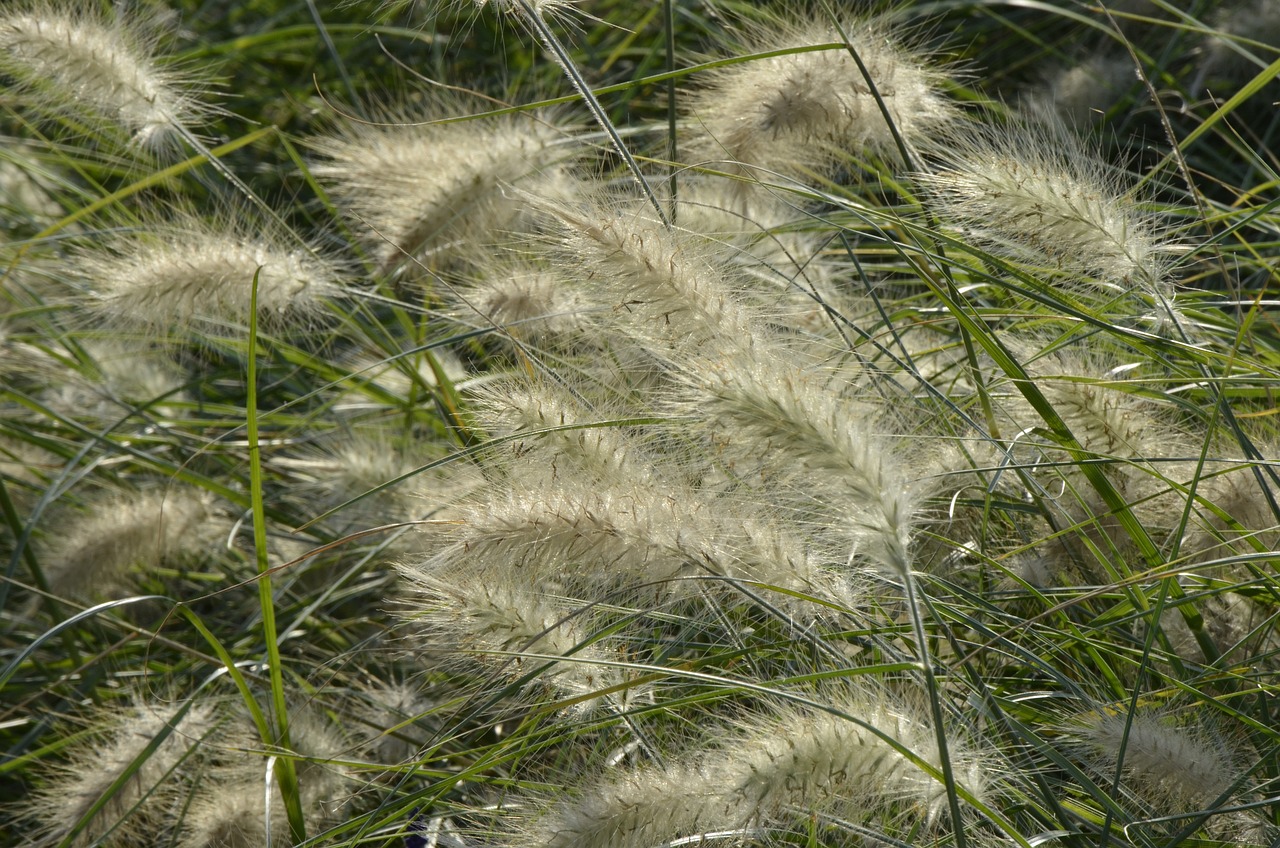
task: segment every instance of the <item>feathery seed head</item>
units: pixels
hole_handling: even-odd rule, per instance
[[[1124,713],[1102,708],[1077,716],[1070,729],[1071,734],[1097,765],[1101,774],[1111,777],[1122,758],[1126,785],[1136,796],[1162,814],[1174,814],[1208,809],[1214,803],[1230,803],[1231,798],[1248,790],[1240,785],[1246,777],[1236,762],[1235,753],[1203,728],[1186,722],[1176,722],[1170,715],[1147,711],[1134,714],[1131,723]]]
[[[178,131],[195,123],[212,110],[201,103],[187,76],[159,62],[150,39],[137,22],[120,12],[110,17],[103,14],[101,4],[76,0],[61,2],[22,2],[0,16],[0,72],[14,80],[20,90],[28,92],[36,109],[57,113],[88,116],[113,123],[127,134],[132,145],[153,150],[169,144]]]
[[[834,308],[847,307],[847,287],[837,284],[838,267],[823,254],[824,237],[798,228],[805,220],[805,212],[764,191],[748,192],[740,185],[727,184],[723,179],[692,179],[681,184],[677,219],[680,228],[696,233],[721,247],[721,261],[730,269],[759,283],[755,288],[746,288],[744,294],[758,300],[769,318],[782,312],[775,322],[814,331],[824,328],[830,320],[824,305]]]
[[[721,453],[719,462],[743,461],[738,475],[764,461],[787,482],[806,477],[797,490],[815,493],[805,506],[829,511],[818,502],[848,506],[840,515],[866,557],[884,564],[899,578],[910,570],[909,541],[921,496],[920,486],[912,486],[884,439],[871,433],[876,415],[849,397],[840,382],[805,360],[777,330],[765,322],[707,242],[687,233],[667,230],[640,212],[605,213],[599,205],[576,209],[563,204],[547,204],[548,213],[559,220],[559,252],[567,277],[589,281],[602,303],[611,305],[617,331],[669,370],[680,390],[668,393],[670,406],[700,422]]]
[[[421,716],[434,705],[414,687],[404,683],[384,683],[363,688],[351,708],[364,712],[365,725],[361,727],[362,735],[369,737],[365,745],[376,762],[390,765],[409,761],[426,744],[429,734],[421,724]]]
[[[531,575],[510,574],[509,569],[493,563],[466,562],[455,568],[436,571],[429,566],[403,565],[401,571],[416,595],[412,620],[422,628],[425,649],[446,663],[477,663],[490,668],[510,683],[551,662],[550,667],[538,674],[537,683],[562,698],[588,697],[593,693],[623,681],[618,669],[596,664],[610,658],[599,644],[589,642],[592,618],[572,614],[572,605],[557,600],[554,581],[529,582]],[[589,699],[580,706],[590,710],[598,699]],[[565,657],[559,663],[548,658]]]
[[[0,242],[16,237],[22,224],[41,229],[64,215],[62,207],[55,199],[56,188],[48,173],[21,143],[7,138],[3,141],[8,150],[4,155],[11,158],[0,158]]]
[[[132,569],[150,569],[185,559],[209,558],[224,541],[230,524],[204,491],[180,486],[111,496],[97,500],[83,513],[63,521],[58,535],[41,546],[40,561],[51,590],[59,596],[79,599],[110,594],[127,584]]]
[[[500,15],[509,16],[528,27],[528,17],[535,17],[541,20],[567,20],[581,0],[471,0],[476,8],[492,8]]]
[[[348,504],[331,518],[335,526],[343,530],[360,529],[414,519],[440,505],[447,482],[438,474],[414,472],[433,458],[416,443],[408,444],[384,431],[363,429],[333,440],[324,440],[292,457],[272,457],[271,465],[291,475],[297,483],[295,493],[303,510],[319,513]]]
[[[472,0],[477,7],[490,6],[500,13],[522,15],[530,13],[540,16],[554,15],[564,10],[573,8],[579,0]]]
[[[981,246],[1020,260],[1044,263],[1082,282],[1116,291],[1136,289],[1149,296],[1167,299],[1171,292],[1165,276],[1175,249],[1152,216],[1140,210],[1118,187],[1102,161],[1084,149],[1078,139],[1060,126],[1033,126],[1022,124],[982,132],[950,133],[931,146],[943,169],[917,177],[929,189],[938,212]]]
[[[245,747],[203,773],[183,819],[177,844],[185,848],[273,848],[291,845],[283,800],[275,779],[264,780],[269,774],[265,758],[248,753],[261,748],[262,742],[247,734],[247,725],[232,731],[239,734],[235,744]],[[343,766],[328,761],[339,758],[352,747],[344,732],[319,709],[309,707],[294,711],[290,717],[290,734],[293,750],[279,756],[294,756],[303,815],[309,832],[332,822],[350,795],[353,778]]]
[[[1243,595],[1192,578],[1182,578],[1186,595],[1196,598],[1196,608],[1203,620],[1203,631],[1212,641],[1220,656],[1209,659],[1179,609],[1167,609],[1161,617],[1161,626],[1169,639],[1172,650],[1179,656],[1192,662],[1205,663],[1225,657],[1239,658],[1246,662],[1262,654],[1273,654],[1279,644],[1271,609]],[[1211,594],[1202,593],[1206,589],[1212,589]]]
[[[1057,71],[1048,80],[1044,90],[1038,95],[1047,101],[1044,106],[1052,109],[1071,125],[1082,128],[1097,124],[1120,99],[1132,90],[1138,82],[1132,62],[1128,57],[1114,57],[1091,55]]]
[[[153,229],[109,237],[100,248],[82,249],[74,259],[74,272],[88,292],[84,307],[112,323],[150,333],[174,332],[183,341],[192,332],[225,335],[248,325],[254,278],[258,275],[257,306],[260,322],[271,331],[316,321],[324,309],[324,299],[344,295],[345,289],[335,265],[307,248],[286,246],[269,236],[250,235],[244,225],[220,230],[192,216]]]
[[[812,812],[858,823],[879,812],[890,811],[911,816],[919,825],[934,826],[947,799],[942,782],[921,769],[910,757],[917,757],[935,770],[939,767],[936,738],[925,720],[895,704],[845,697],[832,701],[834,713],[786,706],[760,719],[743,723],[743,727],[718,747],[664,766],[644,769],[586,788],[578,798],[555,804],[512,843],[547,848],[644,848],[707,834],[741,832],[753,827],[788,832]],[[958,783],[980,800],[991,795],[997,759],[981,757],[955,738],[952,753]]]
[[[503,231],[517,231],[527,227],[523,199],[507,191],[517,184],[538,195],[555,197],[573,192],[568,170],[582,150],[566,140],[566,130],[523,115],[498,119],[479,119],[440,124],[429,121],[459,116],[461,109],[442,106],[425,118],[406,118],[404,126],[345,125],[337,135],[314,138],[310,145],[326,158],[312,166],[313,173],[333,187],[333,191],[364,231],[384,273],[407,261],[474,250],[477,244],[497,241]]]
[[[768,57],[710,71],[704,85],[691,95],[687,113],[694,136],[684,148],[694,162],[728,163],[728,170],[750,173],[778,172],[799,178],[809,169],[826,169],[849,154],[898,158],[898,146],[860,69],[846,47]],[[843,27],[903,138],[909,145],[938,131],[956,118],[956,108],[939,93],[942,76],[909,50],[892,43],[884,25],[871,21],[844,21]],[[790,21],[759,27],[738,49],[755,53],[844,42],[838,30],[827,21]]]
[[[515,443],[512,450],[522,456],[534,449],[535,442],[543,446],[541,454],[558,467],[562,458],[604,486],[627,485],[678,485],[676,473],[663,474],[657,466],[658,458],[644,450],[642,434],[638,429],[607,423],[612,416],[595,409],[589,409],[570,395],[551,386],[512,379],[486,385],[475,392],[477,415],[485,430],[494,435],[528,434],[528,440]],[[625,418],[631,410],[622,409],[616,417]]]
[[[462,324],[484,328],[499,326],[503,332],[498,338],[512,338],[539,346],[550,344],[569,345],[584,343],[584,331],[593,325],[589,310],[593,306],[578,287],[570,286],[553,270],[530,263],[499,256],[479,261],[475,278],[465,284],[452,287],[448,293],[449,299],[458,303],[450,312]]]
[[[1177,454],[1183,440],[1180,434],[1161,420],[1155,403],[1122,387],[1129,364],[1083,353],[1065,352],[1034,365],[1032,369],[1043,392],[1085,449],[1107,457],[1148,459]]]
[[[737,296],[737,280],[727,274],[715,246],[695,234],[667,228],[640,205],[610,204],[602,199],[588,199],[578,203],[539,202],[539,207],[546,217],[553,254],[565,278],[585,288],[590,298],[614,315],[613,325],[624,337],[633,339],[648,354],[674,364],[698,352],[713,357],[723,348],[737,349],[766,333],[754,311]]]
[[[89,359],[76,370],[68,370],[64,364],[47,355],[40,358],[44,361],[28,363],[44,371],[47,387],[40,394],[41,400],[51,408],[70,418],[118,421],[123,412],[132,411],[139,405],[147,405],[150,414],[166,415],[175,411],[168,403],[186,400],[185,393],[178,390],[188,379],[175,365],[171,358],[157,350],[139,349],[138,345],[128,345],[112,340],[86,340],[76,343]]]
[[[64,457],[23,439],[12,438],[6,435],[0,435],[0,475],[9,495],[14,501],[20,512],[31,506],[37,499],[47,491],[50,480],[66,461]]]
[[[38,822],[37,828],[49,840],[64,840],[97,803],[105,801],[71,843],[74,847],[94,843],[125,847],[149,841],[151,835],[161,831],[164,810],[175,797],[177,778],[174,772],[216,724],[213,707],[197,703],[184,712],[181,705],[136,704],[126,709],[114,709],[103,727],[95,728],[93,744],[79,746],[30,802],[29,816]],[[113,785],[132,769],[132,774],[113,790]],[[145,750],[163,735],[163,739],[152,752]]]
[[[1215,462],[1212,476],[1206,476],[1197,484],[1197,496],[1213,507],[1199,505],[1183,544],[1183,551],[1204,560],[1227,556],[1232,552],[1251,552],[1259,549],[1274,550],[1280,543],[1280,520],[1271,508],[1272,499],[1280,497],[1280,491],[1265,474],[1259,480],[1252,463],[1232,463],[1225,467]],[[1259,446],[1264,457],[1278,456],[1276,444],[1268,442]]]
[[[1218,10],[1211,35],[1206,36],[1204,48],[1206,68],[1217,74],[1233,77],[1242,81],[1257,73],[1276,59],[1276,52],[1280,45],[1280,9],[1270,0],[1251,0]],[[1243,40],[1258,42],[1272,49],[1266,50],[1239,43]]]

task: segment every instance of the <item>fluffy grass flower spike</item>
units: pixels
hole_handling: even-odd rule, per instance
[[[940,93],[943,75],[910,50],[896,44],[885,25],[872,21],[843,21],[841,28],[824,19],[781,21],[752,31],[736,50],[746,53],[767,53],[795,48],[796,52],[732,64],[711,72],[704,85],[692,94],[686,113],[691,137],[685,146],[690,159],[718,169],[744,173],[778,172],[801,179],[812,169],[826,171],[850,155],[898,158],[898,144],[850,50],[861,58],[901,137],[913,146],[937,133],[956,118],[955,106]],[[821,45],[832,45],[820,50],[804,50]],[[849,36],[847,46],[839,29]]]
[[[205,735],[217,728],[213,707],[206,704],[167,706],[140,703],[112,711],[113,716],[91,730],[93,745],[80,745],[68,763],[58,769],[31,804],[28,814],[38,822],[37,831],[51,840],[71,840],[72,845],[128,846],[148,841],[148,834],[156,833],[164,810],[176,799],[172,777]]]
[[[1167,271],[1177,251],[1154,216],[1141,210],[1132,197],[1121,189],[1108,166],[1061,126],[1051,122],[1028,122],[943,136],[931,149],[942,167],[919,178],[930,192],[936,210],[945,221],[958,227],[971,242],[1017,260],[1043,264],[1059,272],[1068,285],[1080,284],[1114,292],[1137,291],[1153,302],[1160,322],[1171,317],[1173,290]]]
[[[516,838],[496,844],[545,848],[648,848],[659,845],[694,843],[713,834],[746,837],[761,832],[790,832],[807,816],[832,816],[832,820],[859,824],[878,813],[902,815],[918,828],[934,830],[944,805],[942,784],[925,770],[940,768],[934,737],[926,719],[881,693],[877,699],[860,692],[847,692],[823,699],[830,711],[788,705],[745,721],[716,747],[684,755],[662,767],[643,768],[584,788],[577,798],[553,805]],[[956,745],[954,764],[958,777],[969,795],[985,801],[1001,777],[1000,758],[985,759],[976,749]]]
[[[311,146],[326,158],[311,165],[312,172],[329,186],[365,236],[382,274],[413,259],[433,265],[484,242],[500,240],[507,231],[522,229],[522,201],[510,191],[515,184],[544,196],[556,196],[570,190],[569,167],[583,151],[571,141],[566,129],[528,115],[438,123],[432,121],[463,116],[460,106],[438,105],[424,114],[392,117],[393,125],[350,123],[335,134],[313,138]]]
[[[1234,750],[1194,721],[1179,721],[1175,716],[1145,709],[1130,716],[1104,708],[1078,716],[1071,734],[1102,775],[1111,780],[1119,766],[1125,789],[1159,816],[1196,813],[1233,803],[1233,799],[1250,794],[1251,786]],[[1260,823],[1240,813],[1215,815],[1208,828],[1220,838],[1229,832],[1238,839],[1241,829],[1256,830]]]
[[[40,547],[45,580],[57,596],[79,600],[111,595],[130,584],[130,572],[152,570],[186,560],[210,559],[224,542],[230,523],[207,494],[184,485],[95,498],[84,513],[67,520],[60,535]]]
[[[37,110],[95,122],[104,120],[122,130],[130,144],[153,151],[166,146],[212,110],[198,99],[199,90],[184,74],[158,61],[151,39],[135,21],[122,12],[104,16],[101,4],[77,0],[58,2],[37,1],[17,4],[0,16],[0,72],[14,80]]]
[[[86,291],[82,306],[90,314],[109,323],[147,333],[195,333],[221,337],[248,324],[253,280],[258,275],[257,309],[264,328],[278,330],[310,324],[321,316],[326,298],[341,296],[346,291],[338,266],[303,245],[292,245],[269,234],[254,234],[243,223],[222,227],[180,213],[168,222],[149,229],[111,235],[98,246],[77,252],[73,274]]]

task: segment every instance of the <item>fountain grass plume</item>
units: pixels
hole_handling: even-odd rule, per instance
[[[608,523],[597,527],[625,544],[643,567],[631,577],[639,582],[700,575],[756,582],[796,593],[796,597],[780,594],[772,602],[803,620],[820,614],[813,597],[848,610],[858,597],[856,574],[841,567],[825,539],[813,538],[802,525],[764,499],[730,485],[723,491],[715,484],[716,472],[661,422],[652,421],[652,411],[628,421],[628,408],[605,414],[588,408],[567,392],[543,385],[523,386],[509,380],[487,394],[485,419],[503,430],[529,435],[511,446],[528,481],[517,484],[535,489],[546,484],[545,477],[529,469],[552,469],[550,484],[561,489],[555,501],[570,511],[560,519],[584,530],[601,517]],[[601,558],[601,572],[626,570]],[[581,513],[592,517],[584,521],[568,517]],[[660,561],[676,568],[664,574]]]
[[[1016,260],[1043,265],[1055,271],[1055,282],[1076,288],[1091,287],[1114,293],[1138,292],[1152,302],[1159,322],[1172,318],[1174,291],[1168,273],[1179,249],[1156,216],[1143,210],[1130,192],[1123,190],[1115,173],[1078,138],[1050,119],[1020,120],[997,127],[958,129],[940,136],[928,149],[939,167],[916,178],[927,189],[932,206],[944,222],[958,228],[967,242]]]
[[[715,169],[767,178],[773,172],[804,180],[811,171],[826,171],[850,157],[899,158],[899,146],[850,50],[858,53],[900,136],[911,146],[936,134],[958,117],[956,107],[940,92],[946,78],[918,52],[901,44],[885,22],[874,20],[843,20],[839,29],[830,20],[793,18],[769,21],[749,28],[733,48],[738,55],[833,45],[825,49],[760,58],[715,69],[705,75],[700,86],[688,94],[685,111],[688,140],[681,142],[687,158]],[[840,29],[850,37],[847,46]]]
[[[99,717],[99,723],[89,728],[89,737],[71,748],[69,759],[49,775],[46,783],[29,800],[25,814],[32,822],[33,844],[129,846],[152,840],[155,834],[166,832],[165,817],[174,801],[180,801],[178,774],[190,768],[186,761],[207,734],[216,732],[217,720],[212,704],[159,705],[138,702]]]
[[[230,523],[205,491],[179,485],[157,489],[110,494],[92,499],[81,513],[64,514],[60,533],[39,544],[39,559],[45,580],[55,596],[80,600],[99,598],[123,591],[140,573],[181,562],[211,559],[225,542]]]
[[[177,824],[176,844],[182,848],[280,848],[292,844],[279,787],[275,780],[263,780],[269,771],[268,760],[243,717],[239,725],[229,728],[225,737],[219,739],[220,750],[210,753],[211,762],[207,763]],[[289,725],[293,750],[273,752],[274,756],[294,757],[304,815],[310,831],[331,824],[339,817],[358,785],[354,773],[341,761],[353,746],[348,734],[316,704],[292,710]]]
[[[579,716],[604,703],[622,704],[624,692],[594,698],[596,692],[624,682],[624,676],[605,663],[617,659],[604,644],[593,640],[593,629],[600,616],[583,612],[584,602],[558,596],[556,580],[531,578],[494,561],[470,559],[441,570],[402,566],[401,572],[411,592],[409,627],[416,631],[422,654],[435,658],[442,667],[467,671],[469,666],[488,670],[500,687],[532,677],[532,686],[562,699],[579,699],[573,712]]]
[[[1206,464],[1196,487],[1197,509],[1183,542],[1182,552],[1200,560],[1226,557],[1233,553],[1247,553],[1262,550],[1275,550],[1280,543],[1280,519],[1272,509],[1272,500],[1279,492],[1268,477],[1256,475],[1254,463],[1223,458]],[[1264,441],[1261,446],[1264,458],[1276,456],[1276,444]]]
[[[901,819],[906,827],[928,832],[936,828],[945,803],[934,734],[926,718],[881,692],[877,698],[857,691],[844,691],[822,699],[825,709],[781,703],[723,730],[717,743],[675,755],[664,765],[648,766],[586,783],[569,799],[553,801],[515,835],[494,845],[545,848],[641,848],[728,837],[744,842],[753,836],[800,832],[811,817],[862,825],[880,814]],[[962,744],[955,736],[953,764],[964,792],[971,798],[988,801],[1008,772],[999,757]]]
[[[448,304],[448,314],[463,326],[499,330],[493,334],[497,340],[516,348],[525,342],[540,349],[559,350],[593,346],[593,306],[576,287],[565,285],[563,279],[550,268],[521,255],[497,252],[474,262],[474,270],[449,288],[444,296]]]
[[[528,227],[524,202],[510,190],[518,185],[545,197],[573,193],[572,168],[585,152],[574,140],[571,127],[529,114],[466,120],[462,105],[441,102],[428,109],[387,114],[385,121],[375,124],[346,122],[334,134],[312,137],[309,145],[324,158],[311,163],[311,171],[331,189],[372,250],[380,275],[417,260],[429,265],[474,252],[478,245],[502,240],[505,233]]]
[[[1110,781],[1120,769],[1124,788],[1159,817],[1205,812],[1250,795],[1254,789],[1236,751],[1202,725],[1170,714],[1143,708],[1131,716],[1112,710],[1100,708],[1076,717],[1068,729],[1072,739],[1103,777]],[[1242,823],[1251,831],[1256,825],[1255,821],[1242,822],[1239,814],[1229,814],[1210,824],[1236,832]]]
[[[760,344],[770,333],[759,308],[742,297],[742,289],[760,285],[739,275],[722,257],[731,250],[695,233],[669,228],[638,203],[612,200],[599,192],[572,203],[532,199],[545,215],[543,242],[549,261],[567,283],[575,286],[611,319],[605,324],[647,356],[676,371],[692,356],[700,360]]]
[[[847,310],[852,306],[850,293],[843,284],[841,263],[833,260],[827,250],[828,235],[811,231],[808,208],[763,190],[746,192],[741,185],[710,177],[686,179],[681,184],[677,217],[679,229],[692,231],[720,248],[720,262],[757,282],[743,292],[757,301],[766,318],[780,326],[797,327],[811,333],[818,334],[832,321],[828,309]]]
[[[271,228],[255,231],[249,221],[210,222],[191,213],[178,213],[162,223],[104,236],[94,244],[77,249],[71,261],[71,274],[85,292],[78,303],[89,318],[115,327],[181,343],[202,335],[216,337],[236,335],[248,325],[254,279],[257,274],[257,311],[264,330],[286,331],[314,326],[324,315],[327,299],[341,297],[349,292],[338,264],[306,245],[294,244]]]
[[[745,581],[787,591],[774,601],[805,619],[821,613],[813,597],[846,610],[856,596],[856,574],[845,573],[841,557],[827,555],[821,545],[798,534],[774,513],[751,509],[749,503],[732,496],[715,497],[687,487],[595,479],[565,464],[557,468],[550,479],[510,480],[484,491],[446,514],[451,522],[437,530],[443,537],[433,556],[402,566],[405,572],[442,573],[465,567],[466,562],[504,562],[531,581],[556,579],[568,594],[589,603],[600,600],[627,603],[688,597],[706,583],[719,598],[744,598],[731,585]]]
[[[293,481],[290,490],[300,509],[320,512],[345,507],[331,519],[331,526],[347,531],[414,519],[440,508],[453,482],[440,472],[418,471],[437,458],[430,449],[381,428],[361,428],[305,446],[291,456],[273,456],[269,461],[274,470]]]
[[[162,61],[156,52],[155,36],[147,32],[139,16],[119,10],[105,15],[102,5],[82,0],[35,0],[12,4],[0,17],[0,72],[12,80],[35,111],[107,123],[121,129],[130,145],[153,152],[165,148],[215,110],[201,101],[202,89],[208,87],[197,76]]]
[[[553,253],[567,279],[575,280],[613,316],[610,326],[665,369],[671,380],[663,406],[701,429],[735,474],[749,480],[762,469],[773,476],[773,494],[804,478],[794,491],[808,493],[805,507],[839,515],[841,525],[834,531],[855,544],[862,558],[883,566],[899,578],[911,571],[910,541],[924,493],[878,431],[879,415],[849,392],[850,375],[812,359],[768,322],[750,301],[751,284],[720,260],[719,248],[692,234],[669,230],[634,207],[546,205],[559,226],[552,236]]]
[[[1042,340],[1011,340],[1010,345],[1036,358],[1026,366],[1042,393],[1081,446],[1147,529],[1171,533],[1178,524],[1187,500],[1174,481],[1181,473],[1177,457],[1195,454],[1195,444],[1179,427],[1171,405],[1158,399],[1158,383],[1147,382],[1148,374],[1124,352],[1073,348],[1040,355],[1047,343]],[[1063,585],[1079,578],[1100,579],[1112,561],[1121,562],[1134,552],[1134,540],[1077,464],[1063,462],[1060,444],[1038,437],[1044,420],[1017,390],[993,378],[991,396],[1002,431],[1015,438],[1014,450],[1028,468],[1047,465],[1044,473],[1057,479],[1038,496],[1052,526],[1069,531],[1040,545],[1038,551],[1020,560],[1032,585]],[[1088,564],[1101,557],[1101,572]]]

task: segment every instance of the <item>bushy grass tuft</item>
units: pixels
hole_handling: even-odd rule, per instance
[[[0,10],[0,565],[0,842],[41,846],[410,846],[567,848],[683,846],[1268,846],[1277,840],[1280,469],[1275,403],[1280,355],[1272,282],[1280,243],[1275,14],[1259,2],[870,5],[862,16],[805,4],[567,2],[256,4],[180,0],[120,11],[86,0],[40,0]]]

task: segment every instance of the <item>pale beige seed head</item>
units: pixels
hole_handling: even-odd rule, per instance
[[[266,757],[261,755],[262,743],[247,732],[249,725],[247,716],[242,718],[243,726],[228,732],[237,734],[220,740],[226,754],[220,762],[204,771],[194,788],[179,830],[177,844],[183,848],[259,848],[291,845],[288,821],[277,781],[267,780],[268,768]],[[289,719],[292,751],[279,754],[294,757],[301,807],[309,834],[336,821],[356,790],[352,773],[339,761],[350,753],[351,742],[346,733],[318,708],[307,707],[293,710]]]
[[[206,492],[181,485],[157,489],[108,495],[92,500],[83,511],[63,516],[58,532],[40,545],[40,561],[51,590],[59,597],[85,599],[109,596],[130,584],[133,573],[215,556],[224,543],[231,524]]]
[[[802,179],[808,169],[824,170],[847,157],[877,156],[898,159],[898,144],[849,48],[837,47],[752,60],[711,71],[688,99],[686,118],[689,138],[682,151],[687,160],[723,170],[756,174],[767,178],[771,171]],[[880,23],[847,19],[841,23],[853,49],[860,56],[900,135],[911,146],[956,119],[956,108],[940,93],[943,77],[918,54],[893,42],[892,34]],[[845,40],[828,20],[786,20],[759,28],[733,49],[739,53],[754,53],[841,43]]]
[[[192,84],[190,75],[163,63],[157,55],[152,38],[138,20],[122,12],[106,15],[101,4],[76,0],[20,2],[0,17],[0,73],[10,77],[35,111],[88,117],[117,127],[131,145],[152,150],[169,145],[180,131],[195,125],[212,110],[200,102],[198,87]]]
[[[346,289],[337,265],[304,245],[293,245],[268,233],[251,234],[246,226],[218,227],[184,214],[154,228],[109,237],[96,247],[82,249],[72,257],[72,272],[87,293],[81,304],[94,317],[124,328],[185,341],[191,335],[223,335],[242,332],[250,320],[254,281],[257,276],[256,304],[259,322],[266,331],[277,331],[314,324],[323,314],[326,299],[344,296]]]
[[[882,693],[872,701],[855,692],[828,699],[832,712],[786,706],[743,721],[714,747],[672,756],[663,765],[635,770],[583,785],[576,798],[558,800],[514,838],[498,844],[560,848],[648,848],[653,845],[696,844],[708,834],[747,833],[758,827],[783,833],[801,829],[814,814],[858,824],[877,814],[898,813],[924,832],[932,832],[945,821],[945,785],[913,762],[913,756],[936,770],[940,765],[935,735],[921,712],[905,708]],[[1000,758],[978,750],[954,732],[948,741],[956,783],[983,802],[990,799],[1003,775]]]
[[[1135,290],[1156,301],[1157,312],[1166,313],[1173,294],[1166,273],[1178,249],[1166,236],[1158,218],[1144,211],[1104,162],[1058,124],[1036,120],[1002,126],[997,129],[956,132],[940,138],[931,148],[941,167],[917,178],[930,193],[932,206],[945,222],[956,226],[965,239],[992,252],[1056,270],[1055,282],[1079,288],[1093,288],[1110,294]]]
[[[463,325],[493,332],[492,338],[513,346],[528,344],[538,349],[594,346],[595,334],[590,331],[600,323],[595,313],[600,307],[590,301],[579,287],[572,285],[553,269],[524,257],[498,254],[478,260],[474,272],[468,280],[450,288],[445,295],[450,305],[450,315]]]
[[[45,354],[38,359],[22,363],[36,369],[44,376],[46,387],[39,394],[41,401],[58,414],[73,419],[118,423],[124,415],[171,417],[180,413],[179,405],[190,399],[182,388],[189,378],[164,352],[136,344],[128,344],[114,340],[85,339],[76,343],[86,358],[72,369],[56,355]]]
[[[1219,10],[1212,23],[1212,32],[1204,37],[1203,51],[1206,76],[1223,77],[1239,85],[1263,71],[1271,62],[1275,61],[1280,50],[1280,7],[1271,0],[1248,0]]]
[[[527,203],[511,189],[517,185],[541,196],[561,196],[572,191],[568,167],[581,152],[562,129],[526,116],[441,123],[430,122],[460,116],[461,109],[441,105],[423,115],[394,117],[387,125],[349,124],[333,135],[314,138],[310,145],[325,158],[312,165],[312,172],[330,187],[358,230],[363,231],[383,273],[402,266],[411,274],[417,261],[429,265],[474,251],[477,245],[505,240],[507,232],[528,229]]]
[[[90,728],[91,742],[73,747],[69,760],[50,775],[46,784],[29,798],[26,815],[36,822],[35,830],[46,838],[35,844],[50,844],[67,838],[87,815],[87,824],[71,842],[72,846],[104,845],[121,848],[146,843],[164,828],[165,812],[181,797],[180,788],[193,749],[200,746],[205,736],[217,730],[214,707],[199,703],[187,709],[181,704],[135,703],[123,708],[117,705],[97,717],[97,726]],[[160,739],[154,750],[146,749]]]
[[[1053,110],[1074,127],[1086,128],[1099,123],[1110,109],[1127,94],[1134,92],[1139,83],[1132,61],[1127,57],[1094,55],[1057,70],[1050,75],[1043,88],[1035,97],[1044,100],[1044,106]]]
[[[1098,709],[1077,717],[1071,732],[1104,775],[1114,775],[1117,764],[1122,764],[1126,785],[1143,801],[1161,813],[1170,814],[1207,809],[1212,804],[1240,793],[1243,774],[1235,760],[1234,751],[1201,727],[1188,721],[1179,721],[1171,715],[1146,710],[1140,711],[1130,719],[1122,712]]]

